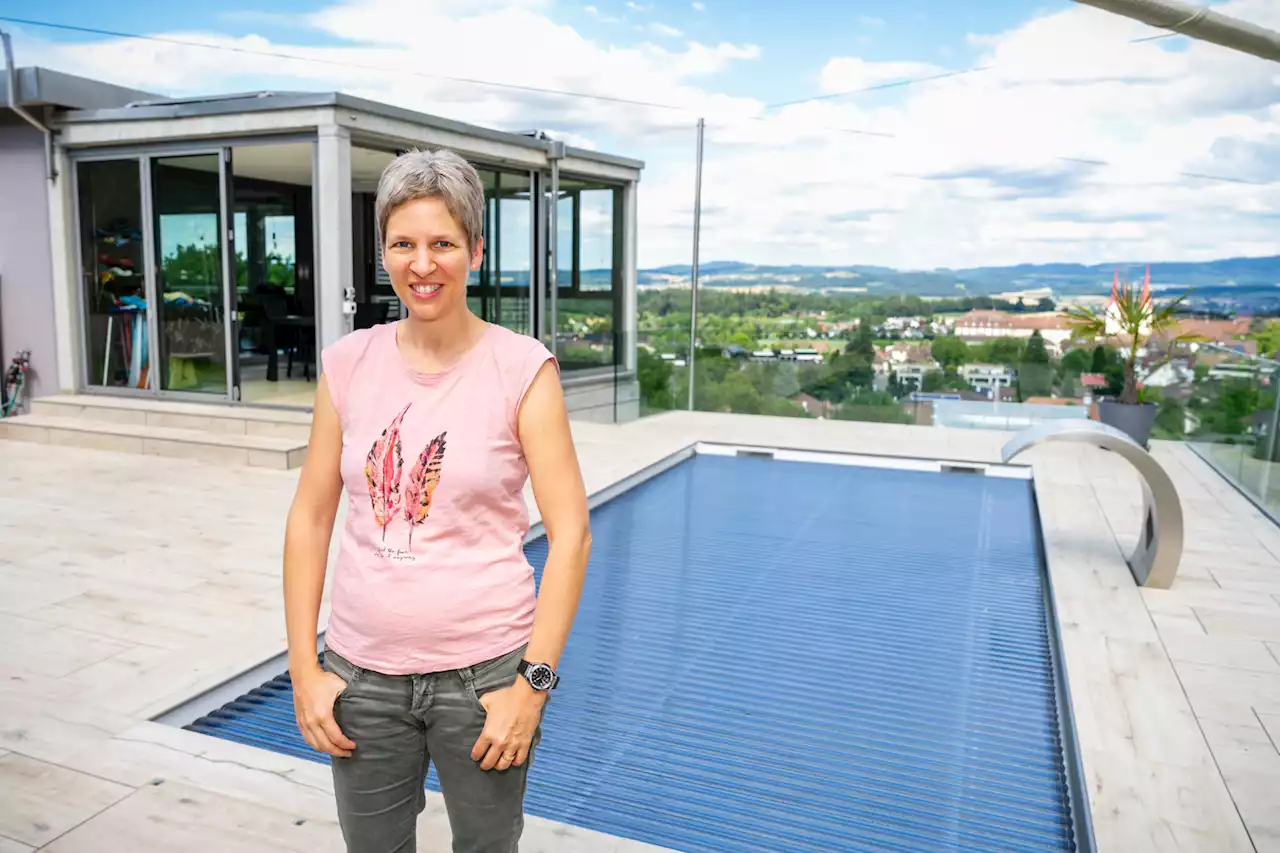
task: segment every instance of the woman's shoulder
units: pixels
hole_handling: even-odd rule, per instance
[[[369,328],[352,331],[321,350],[321,369],[325,377],[330,397],[340,416],[344,414],[348,387],[359,366],[370,352],[372,345],[393,328],[392,324],[381,324]]]
[[[558,373],[559,365],[553,353],[538,339],[494,324],[489,330],[492,358],[500,376],[499,382],[503,386],[513,426],[516,413],[535,378],[545,364],[551,363]]]
[[[349,332],[324,348],[320,353],[320,361],[326,373],[345,374],[351,373],[370,350],[371,346],[393,328],[393,324],[385,323],[365,329],[357,329],[353,332]]]
[[[539,340],[529,335],[495,324],[490,324],[489,333],[494,351],[502,361],[511,360],[521,363],[532,356],[550,355],[550,350]]]
[[[554,354],[537,338],[494,324],[489,331],[492,352],[496,363],[503,374],[513,377],[519,386],[532,379],[532,375],[546,362],[557,363]]]
[[[347,334],[325,347],[322,352],[322,359],[346,362],[358,361],[361,356],[368,351],[371,344],[394,327],[394,323],[385,323],[362,329],[355,330]]]

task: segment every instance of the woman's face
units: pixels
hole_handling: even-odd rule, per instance
[[[427,321],[435,320],[466,308],[466,287],[470,272],[479,267],[483,246],[479,239],[474,251],[469,250],[465,231],[449,212],[444,201],[438,198],[417,198],[394,208],[387,221],[382,265],[390,277],[395,292],[407,307],[410,318]]]

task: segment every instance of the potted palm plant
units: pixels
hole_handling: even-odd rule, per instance
[[[1114,338],[1124,353],[1124,383],[1118,398],[1100,400],[1097,405],[1098,420],[1126,433],[1143,447],[1147,446],[1156,414],[1156,404],[1141,400],[1141,387],[1136,374],[1136,365],[1139,352],[1152,337],[1159,335],[1168,339],[1168,351],[1157,366],[1171,360],[1176,343],[1198,340],[1194,335],[1170,336],[1162,335],[1177,326],[1177,309],[1192,292],[1188,291],[1157,307],[1150,293],[1150,271],[1148,267],[1141,291],[1127,282],[1121,283],[1117,271],[1110,300],[1103,310],[1077,306],[1067,309],[1068,320],[1076,334],[1093,339]]]

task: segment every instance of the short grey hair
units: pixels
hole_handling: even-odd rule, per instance
[[[376,194],[375,209],[380,242],[385,245],[387,224],[391,213],[401,205],[419,198],[440,198],[463,229],[467,238],[469,251],[474,251],[482,232],[482,221],[485,201],[483,185],[476,169],[462,157],[453,151],[442,149],[434,151],[411,150],[396,157],[382,173]]]

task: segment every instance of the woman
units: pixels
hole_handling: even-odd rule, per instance
[[[454,853],[514,852],[523,826],[523,796],[531,755],[539,740],[542,710],[577,609],[590,547],[587,503],[554,357],[539,341],[481,321],[468,308],[465,287],[482,259],[483,188],[475,169],[453,152],[412,152],[399,156],[382,174],[375,205],[384,265],[408,318],[350,334],[324,350],[308,452],[286,527],[284,588],[290,667],[298,726],[309,745],[331,755],[339,819],[349,853],[413,852],[429,762],[435,762],[452,829]],[[550,545],[536,606],[532,571],[521,550],[529,526],[522,488],[530,479]],[[317,623],[335,514],[344,487],[349,501],[335,566],[323,664],[316,657]]]

